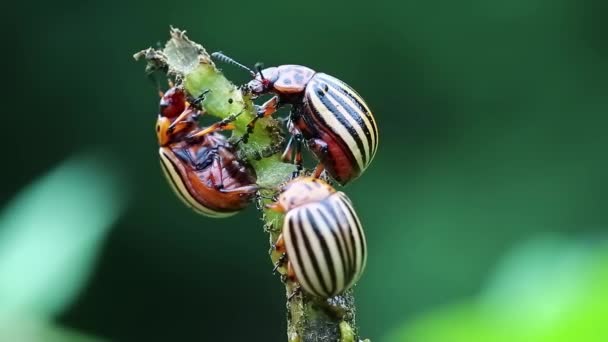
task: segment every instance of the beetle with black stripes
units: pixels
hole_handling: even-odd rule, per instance
[[[352,88],[342,81],[328,74],[317,72],[307,67],[299,65],[284,65],[262,69],[258,67],[256,72],[221,53],[217,52],[211,55],[219,60],[236,65],[249,71],[254,78],[244,87],[255,97],[270,93],[276,94],[271,99],[258,107],[257,116],[249,125],[249,134],[252,130],[257,119],[271,115],[280,107],[287,104],[291,105],[290,127],[293,134],[283,155],[285,159],[295,159],[296,165],[301,163],[300,153],[301,143],[298,137],[302,137],[310,149],[320,161],[313,175],[319,176],[324,169],[340,184],[344,185],[360,176],[371,163],[378,148],[378,127],[371,111],[361,96]],[[292,158],[292,148],[294,144],[296,157]],[[243,140],[247,142],[247,133]]]
[[[282,231],[274,247],[287,258],[281,258],[287,262],[287,276],[292,280],[297,281],[306,292],[317,297],[329,298],[342,293],[352,287],[360,278],[365,268],[367,257],[367,244],[361,223],[349,198],[342,192],[337,191],[328,184],[320,179],[312,177],[297,177],[283,186],[276,202],[267,206],[271,209],[285,214]]]

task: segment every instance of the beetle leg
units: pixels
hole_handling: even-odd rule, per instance
[[[247,125],[247,130],[245,134],[237,141],[237,144],[241,142],[246,143],[248,142],[249,135],[253,132],[256,122],[260,119],[271,115],[276,112],[279,106],[279,96],[273,96],[273,97],[260,106],[256,106],[256,117],[251,120]]]
[[[287,264],[287,275],[290,280],[294,281],[296,280],[296,276],[295,271],[291,262],[288,261]]]
[[[201,110],[202,110],[202,102],[204,101],[205,97],[211,90],[209,89],[205,89],[200,95],[195,98],[192,98],[192,100],[189,100],[190,105],[195,108]]]
[[[257,185],[246,185],[248,186],[243,186],[235,188],[227,189],[221,188],[223,189],[219,189],[220,192],[227,194],[233,193],[248,194],[252,194],[256,192],[259,188]]]
[[[241,138],[238,139],[235,144],[236,145],[240,144],[242,142],[246,144],[248,142],[249,136],[253,131],[256,123],[260,116],[255,116],[247,125],[247,129],[246,131]]]
[[[277,252],[284,253],[286,252],[285,247],[285,242],[282,233],[277,237],[277,239],[275,243],[274,243],[273,247]]]
[[[235,129],[235,125],[225,121],[225,118],[223,121],[217,122],[206,128],[199,130],[198,131],[194,133],[189,135],[186,139],[189,141],[196,141],[199,137],[216,132],[221,131],[227,130],[231,130]]]
[[[283,153],[281,157],[282,161],[286,162],[290,162],[296,165],[297,169],[293,172],[292,178],[297,178],[303,169],[302,164],[302,141],[303,137],[300,133],[296,133],[291,136]],[[295,143],[295,156],[294,158],[292,147]]]
[[[172,134],[176,132],[180,132],[188,129],[197,122],[199,115],[198,111],[195,111],[188,107],[167,127],[167,134]]]
[[[283,253],[282,255],[275,265],[273,272],[277,270],[281,266],[283,262],[287,261],[287,271],[285,275],[281,275],[281,279],[284,283],[288,280],[293,282],[297,282],[297,278],[292,263],[287,259],[285,247],[285,243],[282,232],[277,239],[277,240],[273,246],[275,250]],[[300,285],[298,283],[293,290],[291,294],[289,294],[288,299],[289,300],[299,293],[301,289]]]
[[[294,163],[296,166],[296,170],[294,173],[294,178],[298,177],[300,174],[303,168],[302,163],[303,165],[302,154],[302,142],[303,136],[299,133],[295,135],[296,145],[296,152],[295,156]]]
[[[277,272],[277,270],[285,264],[286,261],[287,263],[287,255],[284,253],[283,253],[274,265],[273,270],[272,269],[273,274]]]
[[[290,301],[294,296],[298,295],[301,291],[301,287],[298,283],[295,288],[294,288],[292,292],[288,297],[287,299]]]
[[[222,120],[215,123],[206,128],[198,130],[194,133],[190,134],[186,139],[191,142],[197,140],[197,138],[201,137],[208,134],[220,131],[228,130],[232,130],[236,128],[232,122],[236,120],[242,113],[244,111],[240,111],[240,112],[236,114],[232,114]]]
[[[219,172],[219,184],[217,184],[215,185],[216,189],[223,189],[224,187],[223,178],[223,169],[222,164],[223,166],[221,154],[220,155],[219,150],[214,161],[216,164],[218,168]]]
[[[276,251],[280,253],[282,253],[280,257],[276,263],[274,264],[273,273],[274,273],[287,262],[287,266],[289,267],[289,261],[287,260],[287,256],[285,248],[285,244],[282,233],[280,233],[276,241],[273,245],[272,248]],[[286,283],[288,275],[282,274],[281,275],[281,281]]]
[[[195,111],[191,108],[187,107],[172,123],[169,127],[169,129],[180,124],[187,123],[192,115],[194,115]]]
[[[312,177],[316,178],[320,178],[320,177],[322,173],[325,169],[324,165],[322,163],[318,163],[314,171],[313,172]]]
[[[324,161],[328,151],[328,147],[326,143],[319,139],[311,139],[307,141],[309,147],[318,157],[320,161],[316,167],[313,173],[313,177],[319,178],[321,174],[325,168],[323,162]]]
[[[292,265],[291,262],[287,261],[287,273],[286,278],[291,281],[296,283],[296,284],[292,291],[288,296],[288,300],[290,300],[301,292],[301,286],[297,281],[296,275]]]
[[[266,117],[271,115],[276,112],[279,106],[279,97],[277,96],[273,96],[273,97],[257,108],[257,116],[260,117]]]
[[[265,187],[258,186],[258,190],[255,195],[256,204],[256,208],[257,210],[261,210],[266,208],[263,203],[263,200],[270,200],[274,201],[276,200],[273,196],[263,195],[262,192],[264,190],[268,190],[268,188],[263,188]]]
[[[291,160],[292,156],[292,145],[294,141],[294,136],[292,135],[288,141],[288,142],[284,151],[282,155],[281,154],[281,159],[283,162],[287,162]]]
[[[267,209],[275,211],[281,213],[285,213],[286,211],[284,207],[278,202],[273,202],[275,203],[267,204],[266,207]]]

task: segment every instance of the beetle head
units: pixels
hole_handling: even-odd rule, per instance
[[[183,89],[180,87],[173,86],[162,95],[159,105],[159,114],[165,117],[170,118],[175,118],[183,112],[186,108],[186,95]]]
[[[289,182],[284,186],[282,188],[276,206],[281,208],[285,211],[289,211],[293,208],[310,203],[319,202],[336,192],[335,189],[325,182],[317,178],[311,177],[299,177]]]
[[[259,68],[257,73],[255,74],[255,78],[247,84],[247,89],[255,96],[264,94],[272,91],[274,84],[279,76],[278,67],[271,67],[264,69]]]
[[[178,87],[172,87],[162,95],[159,105],[159,112],[156,125],[156,132],[159,145],[164,146],[173,142],[191,131],[197,127],[196,118],[198,111],[194,110],[188,103],[186,99],[186,95],[182,88]]]

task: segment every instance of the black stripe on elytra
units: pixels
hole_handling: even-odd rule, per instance
[[[299,228],[298,230],[301,235],[302,241],[300,244],[296,245],[298,250],[306,249],[308,256],[308,260],[311,265],[313,269],[312,271],[317,278],[318,282],[314,282],[309,273],[307,272],[308,268],[303,264],[301,264],[303,273],[306,280],[309,284],[319,296],[324,296],[322,295],[328,291],[324,287],[322,277],[320,277],[320,272],[318,262],[314,254],[310,245],[310,242],[305,231],[305,227],[302,223],[303,217],[302,212],[300,209],[296,214],[296,218]],[[308,210],[306,209],[301,209],[303,210]]]
[[[210,213],[207,213],[200,210],[195,206],[191,204],[191,203],[182,192],[176,182],[172,176],[172,174],[168,168],[164,161],[166,159],[171,165],[175,172],[180,178],[183,184],[184,182],[182,176],[174,162],[168,157],[163,153],[164,158],[161,158],[161,164],[164,169],[166,174],[170,181],[173,188],[178,195],[184,203],[188,203],[193,210],[204,215],[210,215]],[[205,206],[207,208],[212,212],[216,211]],[[187,191],[187,186],[183,185],[186,189]],[[193,197],[192,194],[188,193]]]
[[[349,225],[347,231],[348,234],[347,237],[348,238],[353,251],[352,256],[353,257],[352,268],[355,273],[357,272],[357,254],[358,256],[357,248],[360,247],[356,245],[354,237],[353,232],[356,227],[351,227],[349,221],[347,217],[347,224]],[[350,216],[356,226],[356,221],[352,216],[352,212],[348,211],[349,210],[345,211],[343,207],[346,207],[343,201],[338,201],[340,206],[342,207],[341,210],[344,214],[346,216]]]
[[[342,239],[343,239],[348,250],[348,273],[350,279],[353,276],[356,268],[356,255],[355,246],[351,243],[348,234],[352,232],[352,228],[348,220],[348,214],[344,210],[342,206],[342,196],[337,196],[333,201],[332,209],[336,216],[340,218],[340,231]]]
[[[344,201],[344,203],[343,203],[353,219],[354,224],[355,223],[356,227],[359,237],[360,244],[358,249],[361,253],[360,258],[361,267],[363,267],[363,262],[366,251],[364,240],[365,239],[361,225],[358,222],[357,217],[354,211],[354,210],[348,201]],[[357,270],[358,273],[362,270]],[[353,243],[354,245],[354,240]]]
[[[348,222],[344,212],[337,202],[340,202],[340,198],[336,198],[332,196],[326,200],[320,203],[331,213],[331,216],[335,218],[338,226],[337,232],[340,238],[339,240],[343,244],[345,256],[343,259],[344,261],[344,267],[346,276],[349,277],[351,272],[354,268],[354,254],[352,246],[349,243],[344,231],[349,229]]]
[[[332,129],[328,126],[326,121],[319,112],[313,105],[311,99],[306,98],[305,104],[301,109],[310,114],[301,116],[312,134],[311,137],[315,138],[319,138],[322,133],[331,136],[341,148],[339,149],[343,151],[351,166],[356,171],[353,173],[358,174],[360,170],[358,163],[353,153],[344,140]],[[334,157],[330,155],[329,157]],[[333,163],[333,158],[331,160]]]
[[[181,180],[181,176],[173,162],[167,157],[165,155],[164,158],[161,158],[161,165],[163,168],[167,177],[171,183],[171,185],[175,191],[185,203],[190,203],[185,197],[180,190],[180,189],[173,178],[172,174],[168,168],[164,160],[165,158],[170,163],[172,167],[180,178]]]
[[[332,228],[330,230],[335,241],[340,255],[342,268],[341,272],[343,273],[344,282],[343,286],[347,286],[349,282],[350,276],[350,272],[351,268],[348,266],[349,258],[345,250],[344,241],[341,234],[341,224],[334,211],[333,206],[325,201],[320,202],[320,203],[324,210],[319,210],[320,216],[321,214],[323,220]],[[329,216],[327,215],[332,214]],[[336,282],[337,285],[337,279]]]
[[[346,202],[348,210],[353,214],[353,218],[355,219],[360,237],[361,249],[362,253],[361,258],[362,266],[363,268],[363,261],[365,260],[367,252],[366,247],[365,238],[362,225],[360,223],[354,211],[351,200],[347,200]]]
[[[328,92],[336,102],[338,102],[360,126],[363,132],[366,137],[370,158],[374,151],[374,145],[372,144],[372,140],[371,133],[368,128],[364,121],[365,119],[361,117],[361,112],[344,101],[335,91],[335,87],[331,87]]]
[[[363,142],[361,138],[354,127],[350,123],[342,113],[330,100],[327,93],[323,93],[323,95],[319,95],[318,91],[322,90],[321,89],[320,85],[316,84],[313,87],[311,94],[317,97],[330,113],[334,114],[339,123],[346,129],[348,133],[353,139],[355,141],[358,148],[362,157],[363,166],[367,165],[367,156],[363,146]],[[341,137],[340,137],[343,141],[345,140]],[[337,131],[333,131],[337,134]]]
[[[304,246],[307,252],[315,273],[323,290],[325,294],[329,293],[329,289],[325,283],[324,278],[320,269],[319,262],[317,255],[316,251],[313,250],[308,236],[304,231],[304,225],[302,231],[303,236],[303,240]],[[299,218],[300,222],[303,222],[304,215],[301,211],[299,214],[301,214]],[[311,209],[303,209],[303,211],[307,212]],[[312,235],[316,235],[313,230]]]
[[[371,113],[367,111],[365,104],[361,103],[357,97],[353,93],[362,98],[353,88],[349,86],[345,83],[340,80],[341,84],[334,82],[333,77],[327,77],[323,75],[318,75],[314,77],[317,78],[339,89],[352,100],[355,105],[360,108],[360,109],[366,116],[368,118],[377,138],[378,129],[375,122],[373,117]]]
[[[325,264],[327,264],[330,278],[330,283],[328,287],[331,291],[327,292],[331,294],[335,293],[337,284],[337,277],[336,270],[334,266],[333,260],[327,241],[323,235],[322,229],[327,229],[331,227],[329,222],[322,222],[326,225],[324,226],[318,222],[312,214],[312,209],[307,212],[307,217],[312,223],[313,229],[316,235],[319,240],[324,259]],[[317,213],[321,210],[317,209]]]
[[[299,244],[299,238],[298,233],[302,233],[302,229],[297,223],[298,219],[291,216],[287,222],[287,226],[291,231],[291,238],[295,251],[292,256],[290,253],[287,257],[289,258],[293,258],[295,264],[299,265],[305,279],[301,279],[298,281],[305,282],[310,285],[311,289],[319,296],[317,289],[313,287],[309,277],[306,271],[306,268],[303,262],[302,257],[299,251],[301,247]]]

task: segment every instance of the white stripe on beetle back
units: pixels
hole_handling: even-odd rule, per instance
[[[350,124],[356,132],[364,147],[364,151],[360,151],[357,145],[357,150],[353,150],[353,154],[356,153],[361,154],[361,152],[365,153],[366,157],[366,166],[368,165],[371,157],[370,152],[370,146],[368,142],[367,138],[361,126],[361,122],[356,121],[348,111],[348,110],[341,105],[334,97],[335,96],[326,93],[325,97],[329,99],[332,104],[338,109]],[[338,90],[333,91],[344,101],[348,99]],[[356,115],[364,121],[367,121],[358,109]],[[364,158],[360,157],[362,160]]]
[[[336,83],[340,85],[362,105],[367,113],[368,114],[362,113],[361,117],[364,119],[366,127],[370,133],[372,140],[371,139],[372,147],[372,152],[368,160],[368,164],[370,163],[374,156],[376,152],[378,144],[378,128],[374,118],[372,112],[369,108],[366,103],[360,95],[351,87],[347,84],[340,80],[330,75],[322,73],[316,74],[314,79],[318,79],[321,80],[326,79],[330,82]],[[354,100],[347,96],[341,93],[346,102],[350,104],[355,108],[359,110],[359,106]]]
[[[311,258],[306,249],[303,240],[305,237],[302,232],[303,228],[301,220],[301,211],[294,209],[286,213],[283,230],[288,260],[292,265],[298,281],[302,287],[310,293],[322,296],[325,291],[321,287],[312,263]]]
[[[235,212],[226,212],[226,213],[215,211],[202,205],[189,192],[180,173],[174,168],[176,167],[171,159],[167,154],[173,152],[166,151],[160,147],[159,151],[161,167],[171,187],[176,194],[185,205],[191,208],[198,213],[210,217],[217,218],[228,217],[237,213]]]
[[[336,290],[334,294],[341,292],[346,289],[347,283],[346,276],[347,264],[343,257],[346,256],[345,250],[343,256],[340,252],[340,248],[344,249],[345,247],[341,240],[340,226],[337,218],[332,213],[322,206],[318,206],[328,220],[330,227],[324,234],[325,239],[328,241],[328,245],[331,255],[332,260],[333,258],[334,271],[336,275]],[[332,196],[327,199],[331,201]],[[332,202],[330,205],[334,205]]]
[[[340,137],[352,152],[355,158],[360,170],[364,170],[366,165],[362,162],[362,156],[360,153],[356,153],[359,149],[356,142],[349,131],[321,101],[318,96],[311,89],[314,87],[307,87],[306,92],[310,94],[307,97],[311,100],[313,108],[317,110],[321,118],[325,123],[329,127]]]
[[[347,216],[351,226],[351,232],[355,240],[354,249],[356,253],[356,258],[355,273],[351,281],[348,286],[350,287],[359,279],[363,272],[366,262],[366,243],[364,234],[359,220],[349,200],[344,193],[340,192],[336,195],[342,197],[342,201],[340,201],[340,205],[344,207],[344,212],[349,213]],[[350,215],[351,211],[354,215]]]
[[[329,260],[325,260],[325,255],[321,253],[328,268],[328,272],[330,275],[329,281],[331,294],[334,295],[341,291],[344,287],[344,271],[341,257],[337,243],[337,240],[334,235],[338,230],[337,223],[333,217],[325,208],[317,204],[315,212],[315,220],[319,225],[318,233],[325,242],[329,253]],[[329,267],[331,264],[333,271],[333,273]],[[328,220],[324,220],[325,216]],[[337,280],[333,280],[334,276]]]
[[[365,269],[367,261],[367,244],[364,232],[363,227],[357,215],[354,215],[354,220],[355,218],[358,228],[358,232],[361,238],[361,243],[362,259],[360,268],[358,270],[360,277]],[[353,213],[356,213],[353,206],[352,201],[343,194],[342,194],[346,200],[344,203],[350,208]]]
[[[352,246],[348,238],[345,234],[349,232],[349,227],[347,217],[348,213],[345,213],[337,202],[337,201],[341,201],[341,198],[334,195],[331,195],[327,200],[336,215],[330,214],[335,220],[335,228],[337,237],[337,242],[342,246],[343,252],[342,258],[344,282],[341,288],[347,289],[350,281],[352,267],[350,262],[354,260]]]
[[[323,294],[328,297],[331,293],[332,285],[331,277],[327,263],[322,252],[321,240],[317,237],[315,229],[307,215],[308,213],[312,214],[315,225],[319,224],[314,215],[314,206],[308,206],[297,208],[302,210],[302,230],[306,238],[309,242],[312,253],[312,257],[316,259],[316,264],[319,270],[319,287],[323,289]],[[324,230],[328,228],[320,225],[319,229]]]

